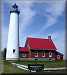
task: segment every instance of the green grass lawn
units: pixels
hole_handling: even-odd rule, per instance
[[[4,68],[3,66],[4,70],[3,72],[6,73],[28,73],[28,71],[23,71],[25,70],[20,69],[15,66],[12,65],[11,62],[15,62],[15,63],[27,65],[30,64],[44,64],[45,68],[49,68],[47,67],[51,68],[64,67],[65,67],[64,61],[13,61],[7,62],[9,61],[3,61],[3,64]]]
[[[44,64],[45,68],[56,68],[61,67],[65,67],[65,62],[63,61],[15,61],[16,63],[21,64],[26,64],[24,65],[33,64]]]
[[[3,66],[4,70],[3,73],[22,73],[27,71],[20,69],[15,66],[14,66],[9,62],[8,61],[4,61],[4,65],[3,63],[4,67]]]

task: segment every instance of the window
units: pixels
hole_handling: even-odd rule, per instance
[[[57,55],[57,59],[60,59],[60,55]]]
[[[45,57],[45,52],[42,52],[42,57]]]
[[[38,52],[36,50],[35,55],[35,57],[38,57]]]
[[[52,57],[52,52],[49,52],[49,57]]]
[[[22,53],[22,57],[26,57],[26,54],[24,53]]]
[[[13,53],[15,53],[15,49],[13,49]]]

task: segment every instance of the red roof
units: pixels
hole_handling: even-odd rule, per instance
[[[19,47],[19,51],[22,52],[28,52],[28,48],[23,47]]]
[[[36,50],[36,49],[41,50],[39,49],[46,50],[56,50],[56,48],[52,40],[51,39],[47,39],[37,38],[32,38],[28,37],[26,43],[25,48],[28,44],[30,48]]]

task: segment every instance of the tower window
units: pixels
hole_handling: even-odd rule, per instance
[[[15,53],[15,49],[13,49],[13,53]]]

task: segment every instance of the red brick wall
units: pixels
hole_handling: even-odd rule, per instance
[[[30,50],[30,52],[29,53],[25,53],[27,57],[25,58],[49,58],[57,60],[63,60],[63,55],[60,55],[60,59],[57,59],[57,53],[56,55],[55,51],[51,51],[52,53],[52,57],[49,57],[49,51],[46,50],[45,53],[45,57],[42,57],[42,52],[44,51],[38,51],[38,57],[35,57],[35,52],[34,54],[35,51]],[[21,54],[22,54],[22,53],[21,52]]]

